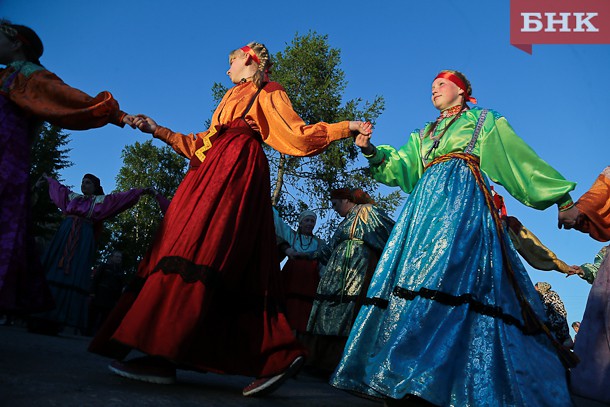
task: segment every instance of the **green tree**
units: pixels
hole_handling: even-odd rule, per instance
[[[34,188],[35,183],[44,173],[60,181],[59,173],[62,169],[67,168],[74,164],[68,160],[68,153],[72,150],[66,147],[69,142],[69,134],[63,132],[60,128],[44,122],[35,138],[31,152],[30,182],[33,191],[32,198],[32,219],[34,235],[46,242],[52,238],[62,218],[61,212],[49,199],[46,186],[42,188]]]
[[[151,139],[143,143],[137,142],[124,148],[122,154],[123,164],[116,178],[116,186],[118,191],[124,191],[131,188],[146,187],[152,187],[168,199],[172,198],[185,173],[187,161],[167,146],[160,148],[153,145]],[[107,228],[110,232],[109,242],[104,246],[103,257],[107,256],[112,250],[119,250],[123,251],[124,267],[130,272],[135,272],[138,263],[151,243],[163,215],[154,197],[145,195],[137,205],[118,215],[107,223]]]
[[[272,201],[286,220],[293,221],[299,212],[308,208],[323,214],[325,220],[319,223],[318,234],[328,238],[340,220],[330,209],[329,194],[330,189],[345,187],[359,187],[368,192],[382,208],[391,213],[401,203],[402,198],[399,192],[384,194],[379,190],[379,184],[370,177],[367,167],[358,163],[358,150],[352,139],[346,139],[332,144],[324,153],[313,157],[294,157],[285,155],[265,146],[271,169]],[[347,82],[344,73],[340,68],[341,61],[340,50],[330,47],[327,35],[321,35],[311,31],[304,35],[297,34],[284,50],[274,55],[273,80],[279,82],[286,90],[296,112],[308,123],[323,121],[329,123],[347,120],[366,120],[374,122],[384,109],[384,97],[376,96],[373,101],[363,101],[360,97],[341,103]],[[211,88],[215,100],[219,101],[228,89],[217,83]]]

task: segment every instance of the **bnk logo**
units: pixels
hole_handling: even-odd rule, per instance
[[[531,54],[533,44],[610,44],[610,0],[510,0],[510,24],[511,44],[522,50]]]

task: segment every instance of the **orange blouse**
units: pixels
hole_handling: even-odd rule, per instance
[[[109,92],[104,91],[93,97],[64,83],[59,77],[45,69],[30,62],[21,61],[10,64],[4,69],[0,70],[0,93],[5,95],[29,116],[46,121],[60,127],[72,130],[81,130],[100,127],[110,123],[123,127],[122,119],[126,114],[119,109],[119,104]],[[11,84],[7,86],[5,82],[15,71],[19,71]]]
[[[323,151],[330,143],[350,136],[349,125],[348,121],[331,124],[322,122],[311,125],[306,125],[293,109],[290,101],[283,87],[275,82],[270,82],[261,91],[245,118],[251,127],[260,133],[264,142],[281,153],[294,156],[308,156],[317,154]],[[227,124],[242,115],[257,90],[256,86],[251,81],[235,86],[227,92],[216,109],[213,115],[210,129],[219,124]],[[193,133],[186,135],[159,126],[153,136],[167,142],[176,152],[190,159],[196,150],[195,144],[198,138],[204,137],[210,130],[200,133]]]
[[[580,198],[576,203],[576,206],[584,216],[580,220],[575,227],[579,231],[590,234],[591,237],[599,241],[610,241],[610,167],[607,167],[598,177],[591,188],[584,194]]]

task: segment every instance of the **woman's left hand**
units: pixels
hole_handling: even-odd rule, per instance
[[[577,226],[581,217],[581,213],[575,205],[573,207],[565,211],[559,211],[558,216],[558,228],[561,229],[562,227],[566,229],[571,229]]]
[[[132,128],[135,129],[136,127],[135,122],[134,124],[135,116],[128,114],[124,116],[122,120],[123,123],[128,125]]]

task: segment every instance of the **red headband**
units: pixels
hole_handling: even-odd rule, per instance
[[[247,54],[251,57],[253,61],[260,65],[260,60],[252,48],[248,46],[244,46],[240,48],[243,52]],[[269,82],[269,75],[268,77],[269,70],[267,67],[264,72],[263,82]]]
[[[445,71],[438,74],[435,79],[441,78],[448,79],[464,91],[464,96],[467,101],[477,104],[476,98],[470,96],[468,93],[466,84],[456,75],[450,72]]]
[[[258,64],[260,64],[260,60],[259,58],[253,50],[248,46],[244,46],[240,48],[243,52],[249,54],[254,61],[255,62]]]

